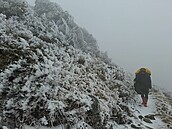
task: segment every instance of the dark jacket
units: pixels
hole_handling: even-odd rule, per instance
[[[136,82],[134,83],[135,91],[139,94],[148,94],[149,93],[149,89],[153,88],[152,87],[151,82],[151,78],[149,74],[146,73],[142,74],[144,73],[139,73],[137,74],[136,75],[136,76],[134,80]]]

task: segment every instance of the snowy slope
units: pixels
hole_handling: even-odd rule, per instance
[[[91,34],[74,23],[73,19],[68,13],[63,11],[59,5],[49,2],[46,0],[37,0],[34,10],[28,6],[24,0],[0,0],[0,85],[0,125],[10,129],[19,128],[19,129],[26,128],[54,128],[81,129],[85,128],[92,129],[113,129],[126,127],[131,128],[139,121],[138,115],[132,110],[139,110],[139,106],[134,108],[131,106],[136,105],[135,98],[135,93],[133,89],[133,84],[131,75],[118,66],[114,65],[106,55],[99,51],[96,41]],[[145,128],[145,122],[140,126]]]

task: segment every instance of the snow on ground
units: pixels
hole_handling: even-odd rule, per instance
[[[135,116],[139,118],[139,116],[143,116],[143,117],[147,115],[155,115],[155,119],[156,120],[151,120],[152,123],[148,123],[140,119],[139,121],[134,121],[138,124],[136,125],[140,124],[138,125],[144,125],[146,129],[147,128],[151,127],[149,128],[153,129],[167,129],[167,125],[163,122],[162,121],[159,117],[156,116],[158,114],[156,110],[156,106],[155,104],[157,100],[153,94],[149,95],[148,103],[148,107],[144,107],[141,103],[142,101],[140,95],[136,96],[136,103],[138,103],[138,105],[134,105],[134,109],[133,110],[135,115],[137,115]]]

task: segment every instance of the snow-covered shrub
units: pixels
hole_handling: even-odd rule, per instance
[[[44,14],[45,12],[47,15],[46,14],[47,18],[51,19],[52,20],[58,18],[59,14],[63,11],[61,7],[59,5],[49,1],[50,0],[36,0],[35,3],[35,8],[34,6],[36,13],[38,13],[40,15]]]
[[[26,13],[27,11],[28,4],[27,3],[25,0],[0,0],[0,13],[1,13],[5,14],[8,18],[12,16],[20,16]]]
[[[98,48],[97,42],[95,38],[90,34],[88,32],[85,28],[82,28],[77,25],[74,21],[74,19],[67,11],[63,11],[59,5],[55,3],[51,2],[50,2],[47,0],[36,0],[35,4],[35,8],[34,8],[36,13],[41,16],[44,15],[47,19],[52,20],[55,22],[58,27],[58,30],[63,36],[67,42],[68,43],[76,48],[80,49],[85,52],[89,53],[93,53],[98,57],[110,64],[112,64],[111,61],[107,55],[104,59],[104,54],[101,54]]]
[[[116,66],[109,65],[99,58],[92,52],[85,52],[85,50],[79,49],[73,45],[69,44],[69,37],[66,32],[62,33],[60,29],[60,23],[56,21],[51,21],[44,15],[39,17],[28,7],[29,12],[21,18],[18,15],[7,18],[5,14],[0,15],[0,66],[0,85],[1,107],[0,114],[2,114],[2,123],[5,125],[13,125],[11,126],[21,128],[24,124],[41,126],[42,125],[50,127],[63,124],[69,127],[77,125],[80,127],[87,126],[91,126],[95,128],[104,129],[112,126],[108,124],[111,123],[113,119],[116,123],[121,124],[126,122],[126,114],[129,115],[130,113],[123,104],[131,94],[129,88],[131,84],[129,77],[123,70]],[[81,41],[85,43],[85,45],[93,49],[98,49],[94,43],[96,42],[86,30],[79,29],[78,31],[69,30]],[[62,24],[67,23],[68,15],[67,12],[62,20]],[[74,24],[70,24],[70,27],[66,24],[65,26],[69,28]],[[39,2],[47,3],[47,1],[40,1]],[[73,40],[74,44],[77,44],[75,40]],[[120,95],[125,94],[125,97]]]
[[[107,85],[110,80],[110,73],[107,73],[108,69],[106,65],[99,60],[95,59],[90,56],[86,55],[80,51],[76,51],[73,47],[69,47],[65,48],[63,47],[59,49],[57,46],[43,43],[41,48],[37,48],[29,55],[34,55],[35,63],[29,63],[26,61],[19,60],[16,65],[11,65],[1,74],[3,87],[7,87],[3,91],[6,95],[7,101],[4,101],[4,104],[9,104],[6,105],[4,114],[5,118],[15,115],[17,124],[21,125],[25,123],[31,125],[40,125],[53,126],[70,123],[72,127],[72,125],[76,124],[81,119],[83,120],[91,126],[95,127],[104,127],[111,116],[110,113],[112,109],[116,109],[117,112],[112,115],[118,118],[120,117],[116,113],[120,112],[122,113],[123,111],[118,104],[117,100],[121,101],[118,97],[118,91],[112,91],[108,88],[109,86]],[[106,80],[104,80],[98,76],[100,70],[101,68],[101,74],[103,70]],[[77,63],[80,56],[84,57],[85,63],[83,64]],[[69,54],[72,55],[73,51],[76,54],[70,57]],[[112,72],[113,75],[116,72]],[[109,96],[113,96],[112,98]]]

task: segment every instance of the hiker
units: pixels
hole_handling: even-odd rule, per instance
[[[135,91],[139,94],[140,94],[142,99],[142,103],[146,108],[147,106],[148,99],[149,89],[153,88],[152,87],[151,82],[151,76],[150,78],[151,73],[149,69],[147,68],[141,68],[137,70],[135,74],[136,76],[134,80],[135,84],[134,82]]]

